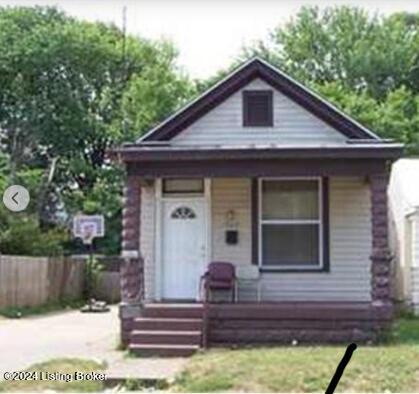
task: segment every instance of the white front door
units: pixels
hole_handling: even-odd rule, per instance
[[[162,236],[162,269],[163,273],[162,294],[164,299],[197,299],[199,295],[199,287],[200,277],[205,267],[206,249],[206,233],[205,204],[202,199],[193,199],[179,200],[167,200],[163,202],[162,211],[163,227]]]

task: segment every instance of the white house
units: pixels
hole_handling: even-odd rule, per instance
[[[137,141],[114,150],[112,157],[125,165],[127,173],[123,219],[123,249],[121,322],[123,340],[135,351],[177,355],[191,353],[201,342],[213,344],[239,342],[288,342],[294,339],[307,342],[365,341],[374,338],[391,319],[390,281],[390,253],[388,249],[387,202],[386,197],[389,163],[401,156],[402,146],[382,139],[313,92],[270,64],[256,58],[249,61]],[[230,303],[215,303],[200,297],[201,277],[212,276],[212,286],[219,286],[219,276],[209,270],[216,265],[234,267],[237,291]]]
[[[396,258],[395,270],[394,273],[396,277],[395,286],[395,296],[397,300],[405,302],[408,306],[413,308],[416,313],[419,313],[419,159],[400,159],[393,165],[392,170],[389,187],[389,203],[391,223],[390,242]]]

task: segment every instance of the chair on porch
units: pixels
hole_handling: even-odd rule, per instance
[[[226,290],[231,292],[231,301],[234,302],[236,301],[237,291],[237,280],[236,276],[235,267],[232,263],[226,262],[211,262],[208,266],[206,273],[201,277],[201,285],[203,282],[203,290],[204,292],[203,297],[204,301],[212,302],[212,298],[211,295],[213,291],[221,290],[226,291]]]

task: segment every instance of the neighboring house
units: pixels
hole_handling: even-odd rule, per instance
[[[393,164],[389,187],[389,204],[391,223],[391,243],[396,259],[395,269],[394,273],[396,278],[395,285],[395,299],[404,303],[410,308],[419,314],[419,159],[402,159]]]
[[[201,96],[157,126],[135,143],[113,151],[113,155],[126,165],[127,175],[123,221],[123,256],[127,259],[122,268],[123,302],[121,306],[122,338],[133,350],[158,352],[166,354],[188,354],[201,342],[201,318],[205,321],[204,336],[210,343],[315,341],[322,342],[361,341],[373,339],[391,318],[392,308],[390,297],[390,256],[387,239],[387,203],[386,196],[388,163],[401,155],[402,146],[382,139],[279,70],[257,58],[246,63]],[[237,302],[211,303],[203,316],[201,304],[178,304],[199,300],[200,278],[210,261],[226,261],[235,264],[238,278],[238,298]]]

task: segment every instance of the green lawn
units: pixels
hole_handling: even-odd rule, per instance
[[[185,370],[170,387],[170,391],[185,392],[213,392],[217,391],[254,392],[324,392],[335,370],[345,351],[345,346],[324,346],[318,347],[308,346],[282,347],[278,346],[236,350],[214,349],[191,358]],[[419,392],[419,319],[399,319],[386,343],[378,346],[358,346],[335,392]],[[7,392],[49,391],[66,392],[91,392],[104,390],[104,383],[87,381],[77,382],[35,381],[24,382],[0,382],[0,391]],[[100,371],[104,370],[105,366],[93,361],[77,359],[57,359],[31,366],[27,371],[41,371],[67,373]],[[126,389],[142,387],[137,384],[133,386],[127,385]]]
[[[318,347],[298,346],[296,347],[269,347],[237,350],[217,349],[192,357],[185,371],[179,377],[172,388],[174,391],[201,392],[228,391],[253,392],[324,392],[327,387],[334,372],[345,351],[345,346],[326,346]],[[356,392],[419,392],[419,319],[401,319],[397,323],[387,343],[379,346],[358,346],[335,392],[349,391]]]
[[[45,391],[68,392],[94,392],[103,391],[104,387],[104,383],[100,381],[49,381],[33,380],[35,381],[0,381],[0,392],[41,392]],[[36,364],[27,369],[26,371],[46,372],[55,373],[68,374],[73,377],[75,372],[79,372],[90,373],[94,371],[100,371],[104,370],[105,366],[96,362],[91,360],[75,359],[54,359],[47,362]]]

